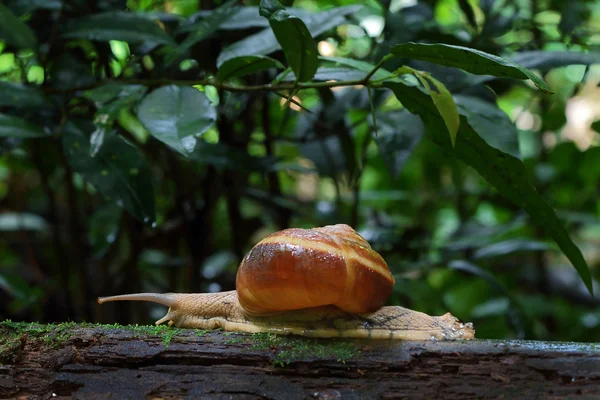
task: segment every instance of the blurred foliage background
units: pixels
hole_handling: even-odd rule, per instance
[[[205,0],[3,0],[0,9],[0,319],[148,323],[162,316],[164,308],[138,303],[96,306],[96,296],[135,292],[179,292],[232,290],[238,261],[259,239],[279,229],[341,223],[352,224],[386,259],[397,280],[391,303],[438,315],[448,311],[465,321],[474,321],[478,337],[594,341],[600,337],[600,299],[590,296],[577,272],[540,225],[452,153],[427,138],[421,119],[407,112],[387,88],[368,90],[358,85],[271,90],[260,87],[273,81],[293,83],[281,70],[287,59],[270,32],[269,21],[258,14],[258,1],[224,2]],[[489,116],[480,135],[488,142],[502,141],[526,166],[526,178],[550,204],[585,257],[594,278],[600,273],[600,52],[600,2],[580,0],[395,0],[389,1],[299,0],[284,4],[306,23],[328,68],[319,69],[314,81],[355,80],[359,69],[347,59],[375,64],[401,42],[443,43],[464,46],[514,59],[544,78],[553,94],[544,93],[529,81],[485,78],[428,62],[395,58],[384,65],[389,72],[405,64],[430,74],[446,85],[463,111],[476,110],[484,102],[496,105],[501,115]],[[243,64],[225,66],[223,54],[234,49],[271,56],[253,60],[263,64],[247,75],[238,74]],[[228,84],[206,84],[210,79]]]

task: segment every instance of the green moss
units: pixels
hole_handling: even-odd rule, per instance
[[[162,337],[163,346],[168,347],[174,337],[185,330],[164,325],[131,325],[83,323],[40,324],[36,323],[15,322],[9,321],[0,322],[0,363],[12,362],[25,342],[36,342],[46,347],[53,348],[59,348],[70,339],[74,328],[91,328],[111,330],[116,329],[126,330],[145,335]],[[329,359],[334,358],[340,362],[345,362],[355,356],[359,351],[356,345],[350,340],[334,339],[315,339],[296,336],[285,336],[263,333],[251,334],[232,332],[223,332],[226,344],[247,344],[249,349],[267,351],[274,353],[273,364],[282,367],[300,359]],[[203,336],[210,331],[194,329],[194,335],[198,337]]]
[[[3,364],[15,361],[18,351],[22,348],[26,341],[39,344],[53,349],[60,348],[71,336],[71,330],[76,324],[71,322],[60,324],[44,324],[6,321],[0,322],[0,363]]]
[[[165,325],[154,326],[109,324],[111,325],[92,323],[79,323],[69,322],[58,324],[45,324],[22,322],[13,322],[9,320],[0,322],[0,360],[7,358],[9,353],[13,354],[16,344],[22,342],[26,337],[28,341],[38,342],[46,347],[55,348],[60,348],[71,336],[72,329],[76,327],[83,328],[114,329],[123,329],[148,335],[161,337],[165,347],[168,347],[174,337],[183,330]]]
[[[19,335],[0,335],[0,365],[10,363],[14,363],[18,352],[21,348],[23,344],[23,338]]]
[[[71,336],[71,330],[76,324],[72,322],[57,324],[46,324],[19,322],[13,322],[8,320],[0,322],[0,329],[2,333],[0,340],[0,345],[17,338],[23,339],[24,335],[31,341],[36,341],[48,347],[55,348],[61,347]]]
[[[329,359],[334,358],[338,361],[343,363],[357,355],[359,351],[358,347],[350,340],[336,339],[315,339],[296,336],[284,336],[267,333],[256,333],[251,336],[249,340],[245,340],[250,342],[252,349],[256,350],[265,351],[269,350],[274,353],[273,365],[283,367],[295,361],[303,359]],[[244,341],[244,337],[240,336],[235,338],[235,344]]]
[[[129,325],[125,326],[121,326],[120,328],[149,335],[162,337],[163,344],[166,349],[169,345],[173,337],[182,332],[183,330],[179,328],[174,328],[167,325]]]

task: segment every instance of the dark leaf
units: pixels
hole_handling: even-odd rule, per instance
[[[538,69],[545,72],[553,68],[578,64],[584,65],[599,64],[600,62],[600,52],[594,52],[586,53],[571,51],[527,51],[507,56],[509,58],[514,62],[531,69]]]
[[[131,85],[115,83],[109,83],[98,88],[83,93],[85,97],[95,102],[98,109],[96,113],[96,120],[100,119],[102,123],[106,123],[111,122],[117,118],[119,113],[122,109],[129,108],[137,104],[146,93],[148,88],[142,85]]]
[[[544,242],[524,239],[511,239],[491,244],[480,248],[475,251],[473,255],[474,258],[488,258],[502,256],[506,256],[516,252],[523,252],[542,251],[551,250],[552,246]]]
[[[430,96],[443,119],[450,134],[452,145],[454,145],[460,122],[457,106],[451,94],[445,86],[441,82],[434,78],[429,74],[405,66],[396,71],[400,74],[409,73],[413,74],[418,79],[422,86]]]
[[[48,81],[55,88],[66,90],[74,88],[83,87],[93,84],[96,80],[90,65],[71,54],[63,54],[51,68]]]
[[[204,19],[185,28],[190,33],[184,40],[165,60],[166,65],[170,65],[174,61],[182,56],[189,49],[193,46],[216,32],[222,24],[235,13],[236,8],[232,6],[236,3],[236,0],[230,0],[211,12],[211,14]]]
[[[0,113],[0,137],[30,138],[39,137],[48,137],[40,126],[34,123],[22,118]]]
[[[482,29],[481,35],[485,37],[491,37],[495,38],[501,36],[505,34],[511,30],[517,16],[518,15],[513,13],[512,15],[498,14],[494,15],[486,19]]]
[[[203,164],[214,166],[219,169],[226,169],[244,171],[258,171],[263,173],[277,170],[276,165],[276,159],[273,157],[255,157],[240,149],[236,148],[220,143],[208,143],[202,140],[198,140],[195,149],[188,157]]]
[[[311,80],[317,70],[318,64],[318,54],[317,45],[306,25],[300,18],[289,14],[281,4],[275,0],[261,0],[259,10],[261,15],[268,19],[277,40],[281,46],[286,57],[298,81],[303,82]]]
[[[600,133],[600,120],[599,120],[597,121],[596,121],[591,124],[591,128],[598,133]]]
[[[92,130],[91,125],[85,128],[70,121],[65,127],[63,142],[64,151],[72,168],[79,173],[102,194],[108,199],[127,211],[136,218],[147,223],[153,223],[155,219],[155,209],[153,188],[150,170],[139,150],[112,132],[107,132],[104,138],[104,144],[100,150],[94,157],[90,157],[90,136],[83,131]]]
[[[23,108],[39,108],[46,104],[47,100],[42,91],[38,87],[34,86],[8,82],[4,81],[0,81],[0,106],[7,106]]]
[[[508,292],[504,289],[502,285],[492,274],[476,265],[472,263],[462,260],[452,260],[448,266],[452,269],[468,273],[471,275],[476,276],[485,280],[492,287],[496,290],[504,294],[508,294]]]
[[[519,146],[517,129],[505,112],[491,104],[476,97],[457,95],[454,98],[459,109],[460,114],[465,116],[473,129],[491,146],[516,158],[520,158]]]
[[[494,9],[494,5],[498,4],[497,0],[481,0],[479,1],[479,5],[482,11],[486,17],[490,16],[492,13]]]
[[[475,221],[468,221],[463,224],[456,233],[454,237],[443,245],[448,251],[464,251],[486,246],[500,240],[510,234],[526,226],[529,219],[524,215],[517,215],[517,217],[505,224],[491,225],[484,225]]]
[[[563,35],[571,35],[576,28],[581,25],[586,17],[585,15],[587,10],[587,8],[582,1],[576,0],[572,0],[564,3],[562,7],[561,18],[559,23],[558,28]]]
[[[115,204],[107,203],[96,209],[94,213],[87,218],[88,224],[88,235],[89,241],[92,247],[96,252],[101,253],[114,242],[117,238],[119,228],[119,224],[122,214],[122,209]]]
[[[510,306],[510,302],[508,298],[503,297],[499,298],[494,298],[487,301],[483,303],[477,305],[472,309],[471,313],[471,317],[475,319],[497,316],[501,316],[507,314],[509,310]]]
[[[527,69],[509,60],[471,48],[442,44],[429,44],[408,42],[410,43],[398,44],[391,49],[391,53],[399,57],[426,61],[452,67],[459,68],[471,73],[481,75],[491,75],[499,77],[519,79],[531,79],[535,85],[545,92],[550,92],[545,82],[535,74]]]
[[[150,134],[179,152],[186,156],[193,152],[198,138],[214,124],[217,118],[216,111],[205,94],[194,88],[169,85],[155,90],[145,97],[139,106],[138,117]]]
[[[313,76],[312,81],[327,81],[334,80],[339,81],[354,80],[358,80],[365,77],[366,73],[354,69],[346,68],[319,67],[315,75]],[[291,72],[286,74],[282,81],[296,81],[295,73]]]
[[[279,61],[266,56],[243,56],[230,59],[224,62],[220,67],[218,72],[218,76],[221,81],[233,78],[240,77],[272,68],[282,69],[285,67]]]
[[[459,271],[478,277],[484,280],[497,292],[503,295],[508,301],[510,305],[506,310],[506,314],[513,328],[521,339],[524,335],[524,311],[522,306],[514,297],[494,275],[475,264],[462,260],[454,260],[449,263],[449,268]],[[477,312],[481,313],[481,309]]]
[[[364,73],[362,77],[366,76],[370,72],[375,68],[375,65],[367,62],[348,58],[338,57],[320,57],[320,59],[326,61],[345,66],[350,67],[356,71],[360,71]],[[392,73],[380,67],[373,75],[370,80],[378,80],[388,78],[392,75]]]
[[[266,55],[282,49],[271,29],[264,29],[264,30],[232,44],[222,51],[217,60],[217,66],[221,65],[226,61],[232,58],[250,55]],[[314,14],[310,14],[305,17],[301,17],[310,32],[313,38],[335,27],[347,23],[346,16],[355,12],[361,7],[359,6],[348,6],[346,7],[340,7]]]
[[[500,193],[516,205],[525,209],[537,225],[544,228],[553,238],[567,257],[572,263],[591,293],[592,289],[591,276],[588,266],[579,249],[573,242],[552,208],[545,201],[527,179],[527,172],[523,163],[518,159],[487,144],[470,125],[467,117],[462,117],[455,149],[452,148],[444,122],[434,105],[432,100],[420,88],[407,86],[399,83],[390,82],[383,84],[393,90],[396,96],[408,110],[420,116],[425,126],[429,138],[464,162],[471,166],[491,184],[497,188]]]
[[[471,26],[476,28],[477,24],[474,12],[468,0],[458,0],[459,5],[463,13],[467,19],[467,20]]]
[[[353,159],[348,159],[345,149],[344,140],[342,136],[330,136],[325,138],[312,140],[300,145],[300,151],[304,156],[312,161],[320,175],[332,177],[336,177],[347,171],[347,167]]]
[[[62,0],[9,0],[4,2],[11,8],[16,15],[21,15],[28,14],[38,9],[55,10],[59,10],[63,7]]]
[[[255,6],[246,6],[244,7],[237,7],[233,15],[225,21],[220,27],[220,29],[229,30],[239,30],[251,28],[264,28],[269,27],[269,21],[259,15],[259,8]],[[291,13],[306,21],[313,13],[301,8],[288,7],[287,10]],[[205,18],[214,12],[214,10],[207,11],[203,10],[193,15],[190,20],[194,21],[199,18]],[[183,25],[180,29],[180,31],[188,31],[187,26]]]
[[[378,132],[374,139],[378,145],[379,151],[388,169],[393,177],[397,177],[416,146],[422,140],[424,133],[424,127],[419,117],[406,111],[396,112],[381,113],[376,115]]]
[[[544,132],[549,131],[556,131],[560,129],[567,123],[566,114],[566,106],[561,100],[555,99],[556,101],[552,103],[549,107],[547,107],[543,110],[542,121],[542,126],[540,131]],[[592,126],[593,129],[593,123]]]
[[[93,89],[85,91],[83,96],[97,103],[106,103],[121,98],[128,98],[133,97],[139,99],[145,94],[147,87],[142,85],[137,85],[123,84],[114,82],[110,82]]]
[[[6,42],[8,44],[20,48],[37,49],[37,41],[35,36],[31,29],[22,21],[17,17],[4,5],[0,2],[0,39]]]
[[[174,45],[173,39],[161,29],[157,23],[147,16],[130,12],[119,11],[95,14],[77,19],[72,21],[65,29],[62,36],[68,38],[77,38],[98,41],[120,40],[130,43],[135,43],[148,42],[156,44]]]
[[[113,130],[114,121],[118,118],[119,114],[122,110],[127,109],[138,103],[147,91],[147,87],[142,85],[131,85],[115,83],[113,82],[85,92],[83,96],[95,102],[98,107],[94,117],[94,123],[97,129],[91,134],[90,143],[90,156],[95,156],[102,146],[104,142],[105,133],[106,134]]]

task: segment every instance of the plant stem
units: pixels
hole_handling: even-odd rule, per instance
[[[387,56],[382,59],[378,65],[363,78],[354,80],[300,83],[288,83],[253,85],[237,85],[218,81],[210,79],[192,80],[182,80],[160,79],[151,80],[145,79],[119,79],[99,81],[94,84],[65,89],[47,88],[43,88],[47,94],[70,93],[81,91],[90,90],[110,83],[138,85],[145,85],[150,87],[154,87],[172,84],[192,86],[199,85],[209,85],[222,90],[234,92],[250,92],[273,91],[292,90],[340,87],[362,85],[376,87],[372,84],[369,84],[369,80],[386,60]]]

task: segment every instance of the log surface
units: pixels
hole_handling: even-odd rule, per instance
[[[217,331],[203,332],[191,330],[163,330],[156,334],[125,327],[72,327],[42,334],[20,333],[3,325],[0,329],[0,398],[31,399],[69,398],[82,399],[269,399],[285,400],[306,399],[550,399],[600,399],[600,346],[596,344],[519,341],[417,342],[355,340],[342,342],[341,350],[327,351],[333,340],[270,337]],[[300,352],[293,349],[297,346],[305,348]]]

